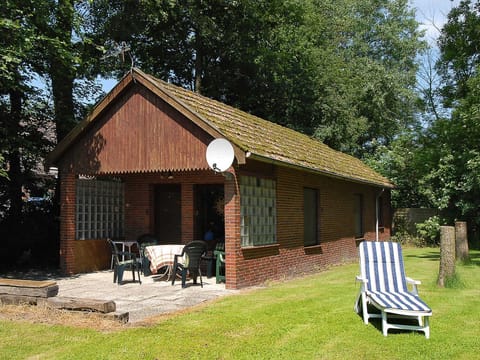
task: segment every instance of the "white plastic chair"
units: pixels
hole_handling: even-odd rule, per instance
[[[400,244],[393,242],[370,242],[364,241],[359,245],[360,265],[361,275],[355,278],[362,283],[354,306],[355,312],[363,314],[364,323],[368,324],[369,318],[382,318],[382,327],[383,335],[387,337],[388,329],[423,331],[427,339],[430,337],[429,318],[432,314],[432,310],[419,298],[417,286],[421,283],[405,276],[402,252]],[[381,312],[369,312],[372,306]],[[393,318],[399,319],[392,323],[387,320]],[[412,290],[408,290],[407,283],[411,285]]]

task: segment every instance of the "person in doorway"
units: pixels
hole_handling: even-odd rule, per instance
[[[207,248],[208,250],[212,250],[215,246],[215,234],[213,229],[215,228],[213,222],[210,222],[209,225],[208,229],[205,233],[204,236],[204,240],[207,244]]]

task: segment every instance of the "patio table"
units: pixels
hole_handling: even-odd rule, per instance
[[[152,274],[156,274],[164,276],[167,275],[167,279],[171,279],[173,269],[174,255],[181,254],[184,247],[184,245],[172,244],[168,245],[157,245],[149,246],[145,247],[145,253],[146,257],[150,260],[150,269]]]

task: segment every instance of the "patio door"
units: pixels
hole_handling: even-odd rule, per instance
[[[155,234],[159,240],[160,244],[181,244],[181,185],[177,184],[163,184],[155,186],[154,195],[154,206],[155,212],[154,216],[155,220]]]
[[[207,241],[214,240],[213,243],[219,241],[224,242],[224,202],[224,184],[197,184],[194,189],[195,213],[195,224],[194,233],[196,239],[207,240]],[[211,232],[211,236],[207,236],[207,232]]]

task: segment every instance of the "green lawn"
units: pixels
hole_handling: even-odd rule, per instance
[[[147,328],[131,328],[109,334],[78,328],[5,321],[0,321],[0,359],[262,359],[467,359],[480,358],[480,252],[471,251],[473,260],[470,265],[456,265],[463,286],[456,289],[440,289],[436,285],[439,263],[439,249],[418,249],[404,248],[404,253],[407,276],[421,280],[420,295],[434,311],[431,320],[431,337],[428,341],[421,333],[393,331],[385,338],[379,328],[371,324],[366,326],[352,308],[359,286],[354,280],[359,264],[339,266],[313,276],[273,284],[265,288],[224,298],[213,304],[190,313],[178,315]]]

